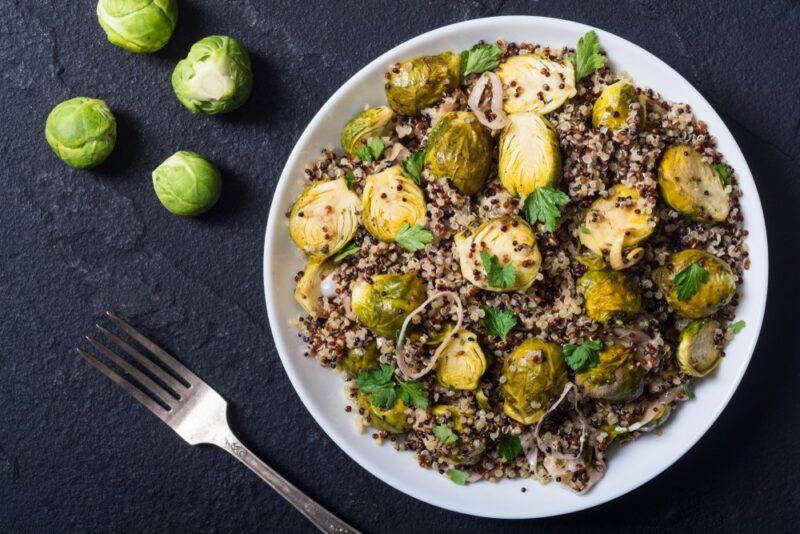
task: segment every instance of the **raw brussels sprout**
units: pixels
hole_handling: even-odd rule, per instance
[[[627,268],[639,261],[644,253],[644,249],[635,246],[648,237],[654,231],[654,225],[650,225],[650,216],[647,209],[639,204],[640,196],[636,188],[620,184],[609,189],[607,198],[598,198],[587,211],[582,230],[579,235],[580,242],[598,257],[602,257],[607,253],[610,266],[616,270]]]
[[[555,398],[562,392],[567,380],[567,370],[561,347],[557,344],[533,338],[523,341],[506,357],[503,367],[503,375],[506,381],[501,385],[504,396],[503,412],[509,417],[523,424],[533,424],[539,421]]]
[[[553,61],[538,55],[529,54],[509,57],[496,71],[504,85],[504,110],[510,114],[531,111],[546,114],[558,109],[565,101],[576,95],[574,67],[569,61],[559,62]]]
[[[47,117],[45,131],[46,140],[55,153],[66,163],[74,168],[83,169],[94,167],[103,162],[113,150],[116,140],[116,120],[108,106],[103,100],[80,97],[76,97],[56,105]]]
[[[154,188],[157,196],[163,206],[172,213],[181,216],[191,216],[199,214],[208,210],[216,203],[221,193],[221,179],[219,170],[210,162],[197,153],[189,151],[178,151],[167,159],[153,171],[152,176]]]
[[[448,178],[454,187],[464,194],[474,194],[482,188],[489,172],[492,160],[492,140],[490,131],[480,124],[472,112],[454,111],[443,115],[432,129],[429,137],[424,161],[434,179]]]
[[[343,247],[353,238],[358,229],[361,203],[357,195],[349,190],[344,179],[316,182],[305,189],[292,208],[289,219],[289,234],[295,245],[312,257],[325,258],[334,254]]]
[[[595,102],[593,108],[592,121],[594,128],[605,127],[611,130],[619,130],[628,126],[628,119],[633,111],[629,108],[633,102],[639,102],[639,108],[636,112],[639,117],[637,132],[644,128],[646,119],[646,106],[644,98],[638,94],[635,86],[625,80],[621,80],[606,87]]]
[[[722,335],[716,335],[722,326],[716,320],[703,319],[691,321],[681,332],[676,354],[677,360],[681,371],[690,376],[702,377],[708,374],[717,367],[722,360],[723,353],[721,345]]]
[[[460,264],[462,276],[471,283],[482,289],[498,292],[521,291],[527,290],[534,282],[539,272],[541,257],[533,230],[525,221],[518,217],[504,217],[485,221],[476,227],[464,230],[454,237],[454,241]],[[503,265],[512,264],[515,269],[515,281],[505,288],[495,287],[490,284],[481,256],[481,251],[497,257]]]
[[[372,402],[372,395],[360,391],[357,395],[357,400],[359,407],[365,411],[365,415],[373,426],[388,433],[397,434],[408,431],[412,425],[408,421],[408,416],[404,413],[408,407],[398,398],[395,403],[391,408],[385,409],[379,407]]]
[[[377,335],[385,337],[393,337],[401,327],[407,315],[422,304],[426,297],[425,289],[421,280],[414,274],[384,274],[372,276],[372,283],[365,280],[359,280],[353,285],[351,301],[352,309],[359,321]]]
[[[508,192],[517,197],[525,197],[540,187],[557,185],[562,176],[562,165],[557,134],[548,120],[533,111],[508,115],[508,121],[501,134],[499,149],[498,173],[501,184]]]
[[[320,300],[322,295],[321,290],[321,283],[335,268],[333,261],[312,257],[306,264],[303,275],[297,283],[294,295],[296,300],[300,305],[310,316],[315,317],[319,315],[322,311],[322,307]]]
[[[380,241],[393,242],[404,225],[413,226],[424,222],[426,214],[426,203],[422,189],[413,181],[405,175],[400,166],[393,166],[379,173],[368,176],[366,180],[362,196],[362,219],[366,230]]]
[[[688,249],[671,255],[668,260],[666,266],[656,269],[653,273],[653,280],[659,287],[668,303],[678,315],[689,318],[703,318],[712,314],[731,300],[736,290],[736,277],[727,263],[717,257],[700,250]],[[708,282],[699,284],[697,292],[687,299],[683,300],[678,300],[678,292],[674,280],[675,275],[694,263],[709,272]]]
[[[687,145],[676,145],[667,149],[661,159],[658,169],[658,181],[661,194],[667,204],[680,213],[700,222],[721,222],[727,219],[729,212],[729,195],[716,169],[702,159],[702,155]]]
[[[635,359],[636,348],[620,344],[608,344],[598,353],[598,362],[597,366],[575,376],[575,381],[588,397],[614,402],[627,402],[637,398],[642,394],[644,387],[644,376]]]
[[[172,85],[176,95],[182,104],[195,114],[216,114],[231,111],[241,106],[248,98],[251,92],[253,79],[250,59],[246,50],[236,39],[225,36],[209,36],[199,41],[192,46],[186,59],[180,61],[172,73]]]
[[[586,312],[591,319],[605,324],[616,318],[622,318],[639,313],[641,306],[641,297],[638,285],[631,277],[620,271],[606,270],[588,270],[578,281],[578,286],[584,295]]]
[[[360,373],[378,368],[379,364],[378,359],[378,350],[375,342],[371,342],[363,347],[354,347],[347,350],[342,358],[337,363],[337,367],[350,377],[353,378],[357,377]]]
[[[387,134],[391,131],[394,114],[392,110],[386,106],[378,106],[378,107],[366,109],[345,125],[342,131],[340,139],[343,150],[352,158],[356,158],[356,151],[374,137],[381,137]]]
[[[468,330],[462,329],[454,334],[440,354],[436,367],[436,374],[437,380],[442,386],[459,390],[475,390],[478,386],[479,382],[487,367],[487,360],[478,342],[477,336]]]
[[[460,56],[449,52],[445,52],[435,56],[423,56],[397,64],[386,74],[385,89],[388,103],[395,112],[405,115],[415,116],[420,114],[423,109],[439,101],[444,93],[449,91],[461,83],[461,65]]]
[[[127,50],[138,53],[152,53],[162,48],[170,39],[177,23],[178,13],[177,0],[99,0],[97,7],[97,17],[110,42]]]

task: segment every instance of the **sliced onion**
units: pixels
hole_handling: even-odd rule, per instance
[[[644,249],[640,247],[629,250],[623,259],[622,248],[624,240],[624,232],[612,245],[609,254],[609,263],[613,270],[621,270],[632,266],[639,262],[644,257]]]
[[[493,130],[498,130],[504,127],[507,122],[507,118],[502,108],[503,100],[503,91],[502,82],[497,74],[490,72],[486,72],[476,81],[468,100],[468,105],[475,115],[481,124]],[[490,81],[492,85],[492,95],[490,108],[495,117],[492,121],[489,121],[486,115],[480,106],[483,93],[486,86]]]
[[[667,391],[660,397],[648,404],[645,410],[645,414],[643,418],[635,423],[627,427],[615,427],[616,432],[633,432],[645,426],[657,417],[661,412],[662,408],[676,400],[686,400],[685,391],[683,386],[678,386]],[[683,395],[683,399],[679,398]]]
[[[641,330],[620,328],[615,328],[608,331],[612,336],[621,340],[626,340],[641,345],[649,343],[653,339]]]

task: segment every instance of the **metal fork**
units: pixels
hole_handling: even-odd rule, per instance
[[[100,325],[96,326],[108,340],[149,372],[149,376],[130,364],[101,342],[87,335],[86,340],[124,373],[118,373],[96,357],[80,348],[75,349],[87,362],[104,374],[167,424],[190,445],[209,444],[218,446],[231,454],[255,473],[290,503],[321,531],[333,533],[358,533],[358,531],[331,513],[281,476],[244,446],[230,429],[227,418],[227,401],[185,366],[130,325],[111,312],[106,311],[111,321],[150,353],[149,358],[115,334]],[[160,381],[163,385],[154,381],[151,377]],[[140,383],[135,384],[130,378]]]

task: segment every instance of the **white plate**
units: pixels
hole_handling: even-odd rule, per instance
[[[288,236],[285,213],[302,190],[304,164],[316,161],[322,148],[335,147],[340,152],[338,140],[341,128],[367,104],[384,104],[383,74],[392,63],[424,54],[435,54],[446,50],[461,51],[481,39],[491,43],[498,38],[518,42],[535,42],[556,47],[573,46],[590,27],[570,21],[539,17],[510,16],[476,20],[447,26],[416,37],[381,56],[359,71],[329,99],[305,130],[288,159],[274,195],[266,232],[264,258],[264,280],[268,313],[275,343],[289,378],[310,413],[335,443],[360,465],[391,486],[427,503],[462,513],[497,518],[532,518],[564,514],[607,502],[646,483],[680,458],[709,428],[727,404],[743,375],[754,350],[765,310],[768,274],[766,230],[759,197],[751,174],[743,156],[727,127],[701,94],[669,66],[645,50],[613,34],[597,30],[601,44],[616,69],[630,74],[637,85],[653,88],[669,100],[690,103],[697,118],[706,121],[728,162],[736,169],[744,195],[741,200],[753,266],[745,273],[744,294],[737,313],[748,325],[730,344],[725,361],[713,375],[697,383],[696,400],[681,405],[660,436],[649,435],[612,453],[605,477],[587,495],[577,496],[554,483],[544,487],[531,480],[506,480],[498,484],[485,483],[457,486],[435,471],[419,468],[410,453],[397,453],[390,445],[376,446],[368,435],[357,435],[351,414],[344,413],[343,379],[336,373],[320,367],[314,359],[302,356],[306,348],[289,322],[302,312],[293,299],[293,277],[304,263]]]

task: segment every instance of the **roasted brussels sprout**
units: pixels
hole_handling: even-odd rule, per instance
[[[337,368],[352,378],[356,377],[363,372],[378,368],[379,364],[378,359],[378,350],[375,342],[371,342],[364,346],[347,349],[344,355],[337,363]]]
[[[671,255],[668,260],[666,265],[657,269],[653,272],[653,279],[659,287],[668,303],[678,315],[689,318],[702,318],[710,315],[729,302],[735,293],[736,289],[736,277],[727,263],[717,257],[700,250],[688,249]],[[675,276],[693,264],[708,272],[708,281],[697,285],[697,291],[687,298],[681,300],[675,280]]]
[[[529,111],[535,111],[542,114],[547,114],[557,109],[567,100],[576,95],[574,66],[568,61],[561,62],[553,61],[538,55],[529,54],[509,57],[496,71],[504,85],[504,110],[510,114]]]
[[[420,114],[423,109],[430,106],[440,100],[443,94],[458,86],[461,81],[461,65],[460,56],[449,52],[445,52],[435,56],[423,56],[397,64],[387,73],[385,88],[388,103],[395,112],[405,115],[415,116]]]
[[[680,368],[685,374],[696,377],[702,377],[708,374],[717,367],[722,360],[723,353],[721,345],[723,337],[720,322],[708,319],[699,319],[691,322],[681,331],[679,343],[676,352],[677,360]]]
[[[596,366],[584,372],[576,374],[575,379],[576,383],[588,397],[614,402],[627,402],[637,398],[642,394],[644,386],[644,376],[635,359],[636,348],[620,344],[608,344],[598,353],[598,362]]]
[[[424,163],[429,167],[431,176],[435,179],[447,178],[455,188],[465,195],[474,194],[482,188],[489,172],[492,160],[492,140],[490,131],[478,122],[472,112],[455,111],[444,114],[434,126],[429,136]]]
[[[620,271],[606,270],[588,270],[578,281],[578,286],[584,295],[586,312],[591,319],[605,324],[616,318],[622,318],[639,313],[641,306],[641,298],[639,287],[631,277]]]
[[[475,390],[478,386],[479,382],[487,367],[487,361],[475,334],[468,330],[462,329],[454,334],[443,349],[437,362],[436,369],[436,376],[438,381],[442,386],[459,390]]]
[[[236,39],[225,36],[209,36],[199,41],[192,46],[186,59],[180,61],[172,73],[172,85],[175,93],[182,104],[195,114],[216,114],[231,111],[241,106],[248,98],[251,92],[253,79],[250,59],[246,50]]]
[[[334,254],[353,238],[358,229],[361,202],[356,194],[349,190],[344,179],[316,182],[305,189],[292,208],[289,219],[289,230],[290,236],[295,245],[312,257],[325,258]]]
[[[559,395],[567,382],[567,370],[561,347],[557,344],[533,338],[524,341],[519,345],[506,357],[503,367],[503,376],[505,380],[502,385],[504,397],[503,411],[509,417],[523,424],[533,424],[538,422],[549,407],[553,399]]]
[[[607,198],[600,198],[593,202],[586,214],[582,230],[579,236],[581,243],[599,257],[607,253],[609,265],[616,270],[627,268],[638,262],[644,254],[644,250],[636,245],[648,237],[653,231],[655,226],[647,208],[640,203],[641,197],[635,187],[619,184],[612,187],[608,192]]]
[[[321,290],[321,283],[330,273],[334,268],[334,264],[332,261],[313,257],[308,260],[304,270],[303,275],[297,283],[294,295],[296,300],[300,305],[310,316],[315,317],[319,315],[322,310],[320,299],[322,295]]]
[[[465,229],[454,237],[454,241],[463,277],[473,284],[482,289],[499,292],[526,290],[533,284],[539,272],[541,257],[533,230],[525,221],[518,217],[504,217],[485,221],[475,228]],[[504,265],[512,265],[514,269],[514,282],[503,287],[493,285],[482,260],[481,252],[494,256]]]
[[[540,187],[557,185],[562,176],[562,165],[557,134],[548,120],[533,111],[508,115],[508,121],[501,134],[499,149],[498,176],[503,187],[511,194],[517,197],[525,197]]]
[[[97,17],[110,42],[127,50],[138,53],[152,53],[162,48],[169,40],[176,26],[178,15],[177,0],[100,0],[97,5]]]
[[[80,97],[76,97],[58,104],[50,113],[46,121],[45,132],[46,140],[55,153],[66,163],[74,168],[83,169],[94,167],[103,162],[113,150],[116,140],[116,120],[108,106],[103,100]]]
[[[357,400],[359,407],[365,411],[365,415],[373,426],[388,433],[397,434],[408,431],[412,425],[408,421],[408,417],[405,412],[409,407],[398,398],[395,403],[391,408],[385,409],[379,407],[372,402],[372,395],[360,391],[357,395]]]
[[[461,411],[457,406],[451,405],[438,405],[433,407],[431,411],[432,415],[437,417],[449,414],[452,422],[452,426],[455,431],[460,432],[463,430],[463,415]]]
[[[414,274],[384,274],[373,276],[371,282],[364,280],[358,280],[353,286],[351,302],[352,309],[360,322],[378,336],[393,337],[401,327],[407,315],[422,304],[425,299],[426,295],[422,281]]]
[[[702,155],[687,145],[676,145],[667,149],[661,159],[658,169],[658,181],[661,194],[667,204],[677,211],[697,221],[710,223],[725,221],[729,213],[729,195],[716,169],[702,159]]]
[[[638,116],[637,131],[644,129],[646,118],[646,106],[644,98],[638,94],[635,86],[625,80],[621,80],[606,87],[595,102],[593,108],[592,121],[594,128],[605,127],[611,130],[619,130],[627,126],[630,115],[635,112]],[[635,111],[630,108],[632,103],[639,103],[639,108]]]
[[[356,158],[356,151],[374,137],[381,137],[387,134],[391,131],[394,114],[392,110],[386,106],[380,106],[366,109],[345,125],[342,131],[340,140],[343,150],[352,158]]]
[[[376,238],[383,241],[393,242],[404,225],[413,226],[424,222],[426,214],[426,203],[422,189],[413,181],[404,174],[400,166],[394,166],[367,177],[362,196],[362,203],[363,209],[362,216],[364,227]]]
[[[176,215],[183,216],[191,216],[199,214],[208,210],[217,202],[221,193],[221,178],[219,170],[210,162],[202,156],[194,152],[188,151],[178,151],[167,159],[153,171],[152,178],[155,191],[160,202],[167,210]]]

